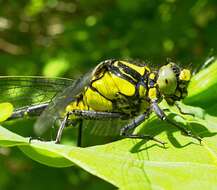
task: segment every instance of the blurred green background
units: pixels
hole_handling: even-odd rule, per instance
[[[195,67],[199,64],[203,63],[209,55],[215,53],[217,45],[217,0],[182,0],[106,0],[76,1],[70,0],[34,0],[28,1],[0,0],[0,75],[38,75],[66,77],[75,78],[84,73],[91,67],[103,60],[111,58],[125,58],[140,59],[151,62],[155,65],[161,64],[165,62],[166,58],[171,58],[179,63],[188,67]],[[116,189],[113,186],[95,177],[76,167],[61,169],[50,168],[34,162],[27,158],[17,149],[10,149],[0,148],[0,190],[50,189],[54,190],[89,189]],[[24,131],[28,137],[29,129],[23,129],[22,127],[17,130]],[[25,126],[31,125],[28,122]]]

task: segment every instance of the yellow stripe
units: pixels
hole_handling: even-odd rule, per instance
[[[140,85],[139,88],[139,95],[140,97],[144,97],[146,94],[146,88],[144,86]]]
[[[149,98],[152,100],[156,99],[157,97],[157,89],[155,88],[150,88],[148,94]]]
[[[97,80],[93,83],[92,84],[93,87],[97,89],[100,93],[101,94],[105,97],[112,100],[116,98],[117,98],[118,93],[121,93],[127,96],[133,96],[135,93],[135,86],[126,80],[119,77],[114,74],[109,73],[105,73],[103,77],[102,78]]]
[[[129,62],[123,61],[119,61],[120,62],[125,65],[131,68],[139,73],[140,75],[144,75],[144,74],[146,70],[150,72],[150,69],[146,66],[139,66]],[[118,61],[116,62],[114,64],[118,67],[117,65]]]
[[[152,72],[149,76],[150,79],[154,80],[156,75],[153,73]]]
[[[112,111],[113,105],[112,107],[112,102],[106,99],[98,93],[97,92],[92,90],[93,89],[88,88],[84,95],[85,96],[84,99],[86,101],[85,104],[89,106],[92,109],[96,111]]]
[[[186,69],[184,69],[180,72],[179,79],[185,81],[189,81],[191,77],[191,75],[190,70]]]

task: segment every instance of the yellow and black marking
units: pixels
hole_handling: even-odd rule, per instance
[[[187,86],[190,79],[190,71],[186,69],[181,70],[176,64],[170,63],[162,67],[158,70],[152,71],[147,65],[118,60],[108,60],[99,64],[92,72],[89,85],[85,86],[82,92],[81,92],[76,100],[66,107],[69,119],[75,118],[84,119],[99,119],[97,120],[113,118],[131,119],[134,120],[121,129],[120,134],[123,136],[131,138],[148,138],[160,142],[156,139],[155,139],[149,135],[137,135],[129,134],[128,131],[136,127],[148,117],[153,110],[161,120],[168,120],[163,111],[159,108],[158,104],[163,98],[168,101],[169,104],[173,104],[183,98],[187,95]],[[186,130],[181,128],[182,131],[189,136],[194,136]],[[60,142],[61,133],[57,138],[57,142]]]
[[[127,125],[123,126],[120,131],[120,135],[130,138],[138,138],[142,139],[146,138],[154,140],[163,144],[164,143],[149,135],[135,135],[128,132],[136,127],[149,117],[150,113],[154,112],[161,120],[165,120],[172,123],[158,105],[163,98],[171,105],[184,98],[187,94],[187,87],[191,77],[190,71],[186,69],[182,69],[175,64],[171,62],[163,66],[156,70],[149,68],[146,64],[129,61],[117,60],[113,59],[104,61],[99,64],[89,73],[65,89],[52,100],[50,104],[41,107],[39,106],[34,109],[29,107],[27,111],[24,109],[16,112],[14,116],[37,113],[42,113],[38,120],[41,127],[51,123],[50,115],[54,115],[53,120],[62,115],[64,118],[59,129],[55,143],[59,143],[65,126],[71,123],[78,122],[79,124],[79,135],[78,144],[81,145],[81,129],[83,120],[109,120],[117,118],[123,120],[129,121]],[[188,131],[174,123],[174,125],[187,135],[194,137],[200,141],[199,137],[193,135]],[[37,109],[40,111],[33,111]],[[41,112],[43,108],[45,111]]]
[[[137,65],[124,61],[120,61],[112,60],[114,61],[104,62],[92,73],[92,79],[89,86],[85,87],[83,92],[82,92],[77,100],[71,104],[67,107],[67,111],[69,111],[69,106],[71,110],[89,110],[109,112],[117,112],[131,116],[135,116],[140,114],[142,112],[147,111],[144,109],[144,105],[147,105],[147,109],[149,103],[147,98],[148,88],[147,84],[150,72],[150,69],[145,65]],[[141,107],[137,105],[142,105]]]

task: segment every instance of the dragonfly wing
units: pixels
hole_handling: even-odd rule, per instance
[[[58,78],[34,77],[12,76],[1,76],[0,79],[0,101],[3,102],[8,102],[12,103],[15,108],[19,108],[24,107],[31,105],[43,103],[48,102],[58,93],[63,89],[64,89],[69,86],[74,82],[70,79]]]
[[[45,132],[48,128],[52,127],[56,121],[60,119],[63,114],[64,114],[66,106],[68,105],[75,100],[77,95],[84,89],[84,87],[88,85],[91,80],[91,73],[93,72],[89,72],[81,78],[75,81],[71,85],[66,88],[61,92],[56,95],[51,101],[46,109],[45,109],[36,122],[34,127],[35,131],[38,135],[40,135]]]
[[[83,120],[84,132],[87,133],[98,136],[119,136],[120,134],[120,129],[123,127],[132,120],[126,120],[114,118],[113,119],[105,120]]]

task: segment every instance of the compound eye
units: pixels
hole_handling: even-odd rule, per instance
[[[171,66],[171,65],[168,64],[168,65],[161,67],[159,71],[158,76],[157,83],[161,92],[164,94],[169,95],[174,94],[177,87],[177,80],[176,75],[173,70]]]

